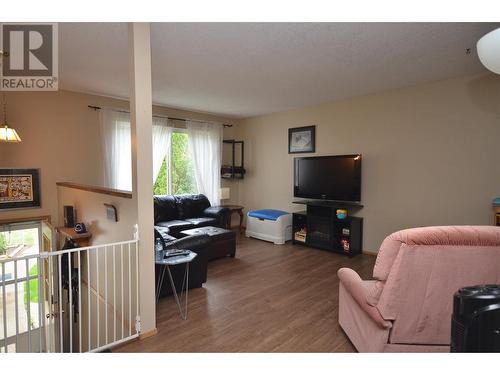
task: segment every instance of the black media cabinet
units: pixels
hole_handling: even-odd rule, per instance
[[[363,207],[361,204],[349,202],[349,203],[330,201],[294,201],[295,204],[303,204],[307,206],[307,210],[293,213],[293,218],[292,239],[293,243],[327,250],[338,253],[347,255],[351,257],[361,253],[362,249],[363,217],[349,216],[352,211]],[[340,208],[344,208],[348,210],[348,216],[344,219],[338,219],[336,215],[336,210]],[[346,244],[346,243],[348,243],[348,250]]]

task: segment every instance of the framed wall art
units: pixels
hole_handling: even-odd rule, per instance
[[[316,125],[311,126],[292,128],[288,129],[288,154],[297,153],[315,153],[315,131]]]
[[[39,169],[0,169],[0,210],[8,209],[27,208],[40,207],[40,184]]]

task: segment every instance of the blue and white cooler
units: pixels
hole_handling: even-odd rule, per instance
[[[287,241],[292,239],[292,214],[284,211],[273,209],[263,209],[259,210],[254,210],[247,213],[246,237],[252,237],[263,240],[273,242],[276,244],[283,244]]]

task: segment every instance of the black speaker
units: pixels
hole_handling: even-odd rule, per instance
[[[478,285],[469,287],[461,288],[454,296],[451,338],[451,352],[500,352],[500,285]]]
[[[73,228],[75,224],[76,219],[75,214],[75,210],[73,206],[64,206],[64,226],[68,228]]]

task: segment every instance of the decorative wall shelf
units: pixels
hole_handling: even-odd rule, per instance
[[[223,140],[223,144],[230,144],[232,147],[232,158],[231,165],[221,165],[221,178],[228,179],[243,179],[246,172],[244,168],[244,141],[237,141],[233,139],[231,140]],[[241,145],[241,165],[236,165],[236,145]]]

